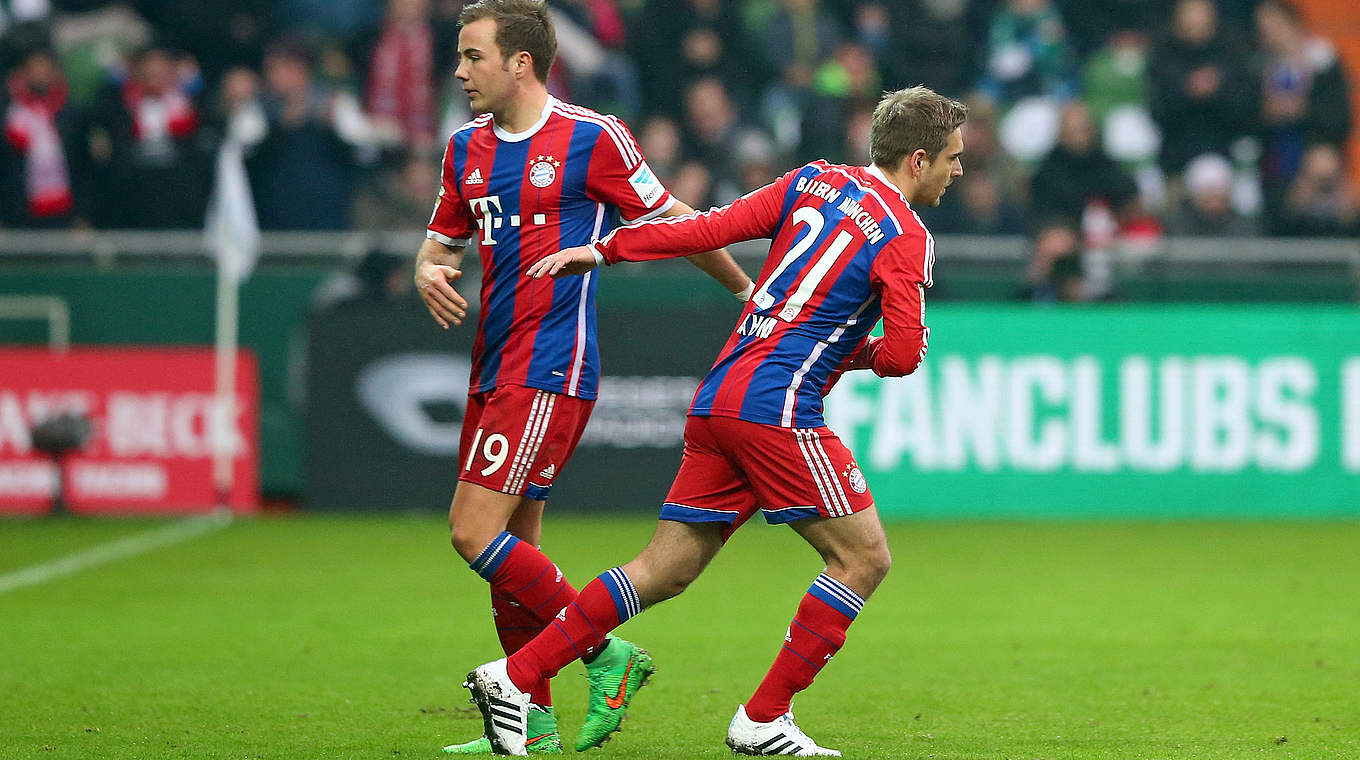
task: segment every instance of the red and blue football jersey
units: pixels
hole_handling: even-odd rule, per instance
[[[539,121],[523,133],[509,133],[497,127],[489,113],[476,117],[453,134],[445,151],[440,190],[426,235],[452,247],[476,243],[482,266],[481,310],[470,381],[470,392],[485,392],[499,385],[519,385],[589,399],[598,395],[599,365],[595,316],[596,279],[590,274],[553,280],[535,280],[522,275],[530,264],[560,249],[592,242],[619,224],[648,219],[665,212],[675,201],[647,166],[631,133],[617,118],[549,98]]]
[[[880,375],[903,375],[913,371],[924,357],[929,333],[924,324],[924,290],[932,285],[933,239],[899,190],[875,167],[850,167],[814,161],[720,209],[652,221],[614,231],[593,246],[609,262],[663,258],[718,248],[740,240],[772,237],[771,249],[737,327],[695,395],[690,414],[726,416],[764,424],[804,428],[823,426],[822,400],[841,373],[852,366],[870,366]],[[884,338],[869,349],[868,334],[882,317]]]

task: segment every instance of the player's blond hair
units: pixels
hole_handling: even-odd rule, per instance
[[[940,95],[927,87],[917,86],[886,93],[874,109],[870,134],[870,157],[875,166],[893,171],[902,160],[918,150],[924,150],[928,159],[933,160],[946,145],[950,134],[966,120],[968,109],[966,105]]]
[[[460,27],[485,18],[491,18],[498,24],[495,39],[504,60],[522,51],[531,55],[535,75],[540,82],[546,83],[557,49],[555,30],[544,0],[479,0],[463,7],[459,15]]]

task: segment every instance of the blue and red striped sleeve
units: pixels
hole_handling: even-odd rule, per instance
[[[441,187],[427,226],[427,237],[453,247],[466,247],[474,235],[475,224],[470,211],[459,190],[460,179],[455,163],[456,144],[462,131],[451,136],[444,155],[441,168]]]
[[[884,377],[905,376],[916,370],[924,359],[928,347],[929,329],[925,324],[925,290],[931,283],[928,274],[933,254],[933,241],[922,225],[908,221],[903,234],[893,239],[876,258],[870,270],[870,285],[880,296],[884,332],[882,338],[869,338],[848,362],[847,369],[867,368]]]
[[[674,203],[674,199],[645,161],[635,139],[623,122],[611,115],[598,115],[596,123],[601,128],[591,155],[586,187],[588,197],[619,209],[621,219],[626,223],[654,218],[669,209]]]

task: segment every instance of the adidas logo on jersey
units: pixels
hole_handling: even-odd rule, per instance
[[[555,477],[555,464],[550,463],[547,467],[540,471],[539,476],[540,477],[546,480],[550,480]]]
[[[479,167],[474,169],[470,175],[469,174],[465,181],[465,185],[476,185],[483,184],[484,181],[481,174]]]

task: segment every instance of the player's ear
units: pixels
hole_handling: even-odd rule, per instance
[[[924,165],[929,161],[925,149],[917,149],[908,157],[910,171],[913,177],[919,177],[924,168]]]

